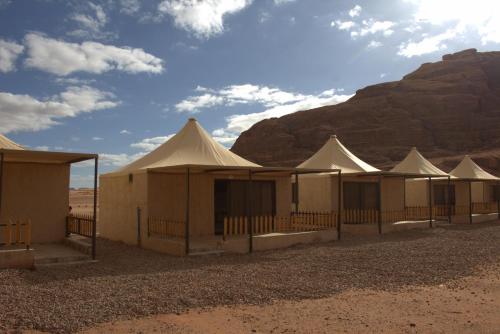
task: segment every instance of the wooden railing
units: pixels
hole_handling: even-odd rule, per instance
[[[410,207],[405,207],[405,220],[424,220],[429,219],[430,214],[428,206],[412,206]]]
[[[344,209],[342,213],[343,214],[342,221],[345,224],[360,224],[373,223],[377,223],[378,219],[378,210],[374,209]]]
[[[32,225],[30,219],[23,223],[19,220],[13,221],[9,219],[9,222],[4,224],[0,224],[1,233],[0,234],[1,241],[0,244],[5,246],[18,245],[22,244],[26,246],[27,249],[29,249],[31,244]]]
[[[383,223],[392,223],[406,220],[406,215],[405,211],[397,210],[393,210],[391,211],[383,211],[381,217]]]
[[[289,216],[256,216],[252,217],[253,227],[253,234],[257,235],[273,233],[302,232],[323,230],[336,228],[337,218],[336,213],[299,212],[301,213],[294,213]],[[248,217],[224,217],[224,236],[248,235]]]
[[[484,214],[497,213],[498,211],[498,206],[497,202],[474,202],[476,203],[472,203],[472,212],[475,214]]]
[[[149,217],[147,223],[147,227],[148,237],[167,238],[181,238],[185,236],[185,222],[183,221],[169,219],[157,217]]]
[[[91,238],[92,238],[93,234],[93,224],[94,220],[93,215],[87,214],[82,214],[78,213],[76,214],[70,214],[67,218],[67,225],[66,230],[67,234],[76,234]]]

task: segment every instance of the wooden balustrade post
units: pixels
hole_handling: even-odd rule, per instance
[[[382,202],[381,198],[382,188],[382,175],[379,175],[378,178],[378,191],[377,198],[378,216],[377,220],[378,226],[378,233],[381,234],[382,234]]]
[[[93,209],[92,230],[92,259],[95,260],[96,256],[96,250],[97,222],[97,198],[98,176],[98,156],[96,155],[94,159],[94,179],[93,200]]]
[[[429,227],[432,228],[432,222],[433,218],[432,211],[433,207],[432,194],[432,177],[428,177],[428,185],[429,191],[428,189],[429,203]]]
[[[339,170],[338,173],[338,191],[337,195],[338,197],[338,201],[337,206],[338,204],[337,213],[337,236],[338,240],[341,240],[341,235],[342,215],[343,210],[342,205],[342,179],[341,170]]]
[[[30,249],[31,241],[31,229],[32,225],[31,223],[31,219],[28,219],[26,226],[25,235],[25,241],[26,249],[28,250]]]
[[[252,172],[249,168],[248,173],[247,194],[246,208],[247,214],[248,225],[249,245],[249,253],[253,253],[253,229],[252,208]]]
[[[472,185],[471,187],[472,182],[469,180],[469,213],[469,223],[472,224],[473,211],[472,208]]]
[[[186,188],[186,201],[185,222],[185,232],[184,230],[185,238],[185,254],[187,255],[189,254],[190,244],[190,235],[189,237],[190,232],[189,229],[190,229],[189,225],[190,221],[190,170],[189,166],[186,170],[186,178],[185,182]]]

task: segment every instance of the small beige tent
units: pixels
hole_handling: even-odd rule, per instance
[[[10,140],[4,136],[0,134],[0,226],[2,230],[0,234],[1,244],[9,244],[27,241],[23,233],[31,234],[31,243],[41,243],[60,242],[70,233],[79,233],[93,238],[93,254],[95,258],[95,216],[86,218],[85,222],[72,225],[68,224],[70,164],[86,160],[94,159],[96,163],[95,176],[97,182],[97,155],[93,154],[54,152],[28,150]],[[19,236],[18,229],[23,231]],[[31,233],[26,227],[30,226]]]
[[[214,140],[199,124],[195,119],[190,119],[184,127],[173,137],[150,153],[113,173],[101,175],[100,182],[100,212],[99,225],[101,236],[176,255],[180,255],[207,250],[219,250],[225,236],[238,234],[245,238],[249,234],[249,251],[253,246],[253,233],[275,230],[277,223],[274,217],[290,216],[291,190],[290,176],[294,173],[306,172],[287,168],[266,168],[244,159],[228,150]],[[273,217],[262,222],[254,217]]]
[[[372,224],[371,226],[377,227],[379,233],[382,233],[382,224],[402,220],[404,208],[403,200],[404,196],[404,176],[399,174],[381,171],[358,158],[351,152],[333,135],[327,141],[315,154],[298,166],[300,168],[333,168],[341,170],[341,179],[334,173],[313,174],[301,176],[296,184],[299,195],[297,201],[300,210],[309,211],[309,210],[333,212],[339,212],[339,207],[343,214],[342,222],[347,230],[356,230],[351,224],[356,224],[358,231],[360,224]],[[339,181],[341,181],[342,186],[339,190]]]
[[[414,146],[407,156],[390,171],[400,173],[405,173],[410,176],[405,183],[405,209],[407,216],[413,219],[425,219],[427,216],[431,224],[435,216],[441,218],[450,216],[448,203],[449,175],[435,166],[420,154]],[[444,178],[446,184],[444,190],[440,189],[443,193],[443,202],[438,203],[433,205],[432,185],[433,179],[441,180],[440,183]]]
[[[453,183],[461,185],[460,189],[463,194],[456,194],[457,197],[462,197],[468,199],[468,207],[461,212],[468,211],[468,216],[470,224],[474,220],[479,221],[498,219],[499,205],[498,191],[495,192],[498,186],[500,179],[485,171],[478,165],[467,155],[466,155],[460,163],[449,173],[453,178]]]

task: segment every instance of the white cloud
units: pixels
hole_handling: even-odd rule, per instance
[[[138,159],[145,155],[144,151],[139,153],[130,155],[124,153],[118,154],[100,153],[99,156],[99,160],[101,164],[101,165],[106,166],[121,167],[126,165],[137,159]]]
[[[35,150],[44,151],[49,151],[50,147],[49,149],[49,146],[39,146],[35,147]]]
[[[58,124],[59,119],[70,117],[75,117],[82,113],[87,113],[99,110],[107,109],[116,107],[120,102],[116,100],[112,93],[101,91],[88,86],[74,86],[66,88],[66,91],[54,96],[44,99],[37,99],[29,95],[21,95],[4,92],[0,92],[0,133],[7,133],[15,131],[36,131],[46,129]]]
[[[391,28],[395,26],[395,23],[391,21],[376,21],[372,19],[368,19],[370,20],[363,20],[362,22],[363,28],[359,29],[359,34],[360,36],[364,36],[370,34],[375,34],[381,32],[386,36],[390,35],[394,32]]]
[[[295,0],[274,0],[274,4],[278,6],[286,4],[297,1]]]
[[[371,49],[376,48],[383,46],[383,43],[382,43],[378,41],[373,40],[371,41],[370,42],[367,47]]]
[[[136,148],[146,151],[144,152],[148,152],[152,151],[165,142],[174,136],[174,134],[170,134],[172,135],[165,136],[161,136],[150,138],[146,138],[137,143],[133,143],[130,145],[132,148]]]
[[[101,141],[104,139],[101,137],[96,136],[91,138],[93,139],[91,140],[96,141]]]
[[[126,129],[124,129],[120,131],[120,134],[124,134],[128,135],[132,133],[128,130]]]
[[[88,2],[86,8],[82,11],[74,14],[70,16],[70,19],[74,21],[78,25],[78,29],[70,31],[67,34],[71,36],[82,38],[103,39],[115,36],[113,33],[105,32],[103,30],[107,23],[108,22],[108,18],[102,6],[94,4],[93,2]]]
[[[19,55],[23,52],[24,48],[23,46],[14,42],[4,40],[0,38],[0,72],[6,73],[15,70],[15,63]]]
[[[123,71],[129,73],[161,73],[163,70],[163,61],[139,48],[121,47],[106,45],[96,42],[71,43],[60,40],[48,38],[38,33],[31,33],[25,36],[25,41],[28,52],[28,57],[25,62],[27,66],[58,75],[64,76],[76,72],[102,73],[113,70]]]
[[[409,58],[442,50],[447,48],[446,44],[443,43],[446,41],[452,39],[457,35],[457,31],[451,29],[444,32],[444,33],[429,37],[426,37],[418,42],[409,41],[400,45],[399,49],[398,54],[399,55]]]
[[[120,12],[124,13],[128,15],[132,15],[136,13],[140,10],[141,6],[141,4],[140,0],[120,0],[120,6],[121,4]]]
[[[175,25],[180,28],[191,32],[199,38],[208,38],[221,33],[224,31],[224,17],[229,14],[233,14],[243,9],[252,3],[253,0],[207,0],[203,1],[195,0],[164,0],[157,6],[160,13],[170,15],[174,20]]]
[[[299,101],[303,99],[305,95],[287,92],[274,88],[249,84],[231,85],[217,91],[208,89],[203,87],[197,87],[196,91],[204,94],[189,97],[175,105],[178,112],[198,112],[202,109],[222,105],[230,106],[238,104],[243,104],[258,103],[268,107]]]
[[[352,21],[345,21],[335,20],[337,21],[332,21],[331,24],[332,27],[336,27],[340,30],[349,30],[357,25],[356,24],[356,23]]]
[[[264,111],[247,114],[234,114],[226,119],[227,123],[226,127],[217,129],[212,132],[213,138],[227,147],[234,143],[240,133],[259,121],[267,118],[280,117],[297,111],[309,109],[327,105],[331,105],[346,101],[353,95],[338,94],[341,90],[330,89],[317,95],[307,95],[282,91],[276,88],[271,88],[263,86],[248,85],[236,85],[228,86],[218,91],[201,87],[201,92],[211,94],[217,97],[222,97],[222,103],[226,106],[232,106],[238,104],[256,103],[268,108]],[[197,106],[208,108],[212,106]]]
[[[96,80],[94,79],[83,79],[75,77],[58,77],[54,80],[57,84],[66,85],[70,85],[74,86],[75,85],[89,85],[96,82]]]
[[[358,5],[356,5],[356,6],[352,8],[349,12],[349,16],[352,17],[354,17],[359,16],[362,9],[362,7]]]

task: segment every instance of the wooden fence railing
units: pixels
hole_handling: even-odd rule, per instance
[[[360,224],[373,223],[377,223],[378,219],[378,210],[374,209],[344,209],[342,212],[342,222],[345,224]]]
[[[497,202],[475,202],[473,203],[472,204],[472,212],[475,214],[484,214],[497,213],[498,211],[498,206]]]
[[[332,229],[336,227],[337,219],[337,214],[332,213],[299,212],[301,213],[294,213],[289,216],[256,216],[252,217],[253,223],[253,234],[256,235],[274,233],[297,232],[302,232]],[[235,236],[248,234],[248,217],[224,217],[224,236]]]
[[[92,238],[93,234],[93,221],[94,223],[93,215],[87,214],[82,214],[78,213],[76,214],[72,214],[67,217],[67,223],[66,230],[67,234],[76,234],[91,238]]]
[[[19,220],[13,221],[9,219],[9,222],[4,224],[0,224],[0,231],[1,229],[0,238],[0,245],[8,246],[24,244],[28,250],[31,244],[32,227],[31,220],[27,219],[24,223]]]
[[[167,238],[183,238],[185,235],[185,222],[181,221],[163,218],[157,217],[148,217],[147,226],[148,237]]]

